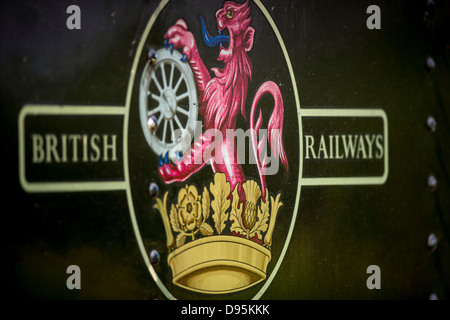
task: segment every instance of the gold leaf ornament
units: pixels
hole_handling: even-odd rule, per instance
[[[249,237],[253,237],[255,233],[256,234],[258,235],[258,239],[262,240],[262,237],[261,232],[263,232],[267,231],[268,227],[269,211],[269,201],[268,196],[266,201],[267,202],[265,202],[261,200],[261,204],[258,208],[258,218],[253,228],[250,232]],[[266,188],[266,195],[268,195],[268,191]]]
[[[213,229],[208,223],[204,222],[200,227],[199,229],[201,234],[204,236],[208,236],[213,235],[214,231]]]
[[[268,230],[264,239],[264,244],[268,247],[270,247],[272,243],[272,238],[276,219],[280,208],[283,204],[280,200],[279,202],[280,196],[282,194],[278,194],[275,199],[271,196],[271,214],[270,219],[269,226]]]
[[[181,232],[179,225],[178,217],[178,213],[176,209],[174,204],[172,204],[170,214],[170,220],[172,228],[174,232]]]
[[[167,239],[167,246],[169,249],[173,248],[174,244],[174,240],[173,235],[170,229],[171,222],[169,222],[169,217],[167,213],[166,206],[167,208],[167,200],[168,192],[166,192],[162,200],[158,198],[156,199],[156,203],[153,207],[158,210],[162,218],[165,231]]]
[[[210,182],[210,190],[215,199],[211,201],[211,206],[214,212],[212,216],[215,223],[215,227],[218,233],[221,234],[226,225],[225,223],[228,219],[229,215],[229,212],[225,212],[228,210],[231,201],[228,198],[231,190],[230,183],[226,181],[226,176],[222,173],[216,173],[214,177],[214,183]]]
[[[210,210],[210,196],[208,191],[206,187],[204,187],[204,189],[202,197],[202,211],[204,219],[204,220],[208,219]]]
[[[184,233],[179,233],[176,238],[176,246],[178,247],[182,246],[185,243],[186,239],[186,234]]]

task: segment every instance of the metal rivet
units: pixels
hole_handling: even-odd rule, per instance
[[[158,125],[156,117],[152,115],[148,118],[147,125],[150,132],[153,133],[157,131]]]
[[[429,73],[430,73],[435,69],[436,65],[434,59],[431,57],[427,57],[426,62],[426,68]]]
[[[156,51],[152,48],[150,48],[148,52],[147,57],[148,63],[152,66],[154,66],[156,62],[157,58],[157,56]]]
[[[159,264],[160,260],[160,255],[157,250],[153,249],[153,251],[152,249],[149,255],[150,261],[150,262],[152,265],[153,266],[157,266]]]
[[[435,234],[433,233],[432,233],[428,236],[427,243],[428,247],[433,251],[436,247],[438,242],[438,240]]]
[[[429,116],[426,121],[427,127],[430,132],[435,132],[437,124],[435,119],[433,118],[435,117]]]
[[[154,182],[150,183],[148,191],[151,198],[154,199],[158,196],[159,192],[159,188],[156,183],[152,183]]]
[[[437,294],[435,293],[431,293],[429,296],[429,300],[439,300]]]
[[[437,180],[435,176],[433,175],[429,175],[427,183],[428,187],[431,192],[435,191],[437,187]]]

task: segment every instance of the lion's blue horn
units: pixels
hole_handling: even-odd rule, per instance
[[[221,35],[219,30],[219,35],[215,37],[211,37],[208,32],[206,28],[206,25],[204,20],[200,15],[200,19],[202,24],[202,33],[204,42],[207,46],[212,47],[217,46],[219,43],[221,47],[223,42],[228,43],[229,43],[229,37],[225,35]]]

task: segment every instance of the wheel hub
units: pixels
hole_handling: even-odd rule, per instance
[[[176,111],[177,105],[176,98],[175,94],[172,89],[165,89],[162,94],[160,100],[160,104],[162,108],[164,117],[169,120],[170,119],[172,119]]]

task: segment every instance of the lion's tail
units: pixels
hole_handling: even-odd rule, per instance
[[[288,171],[288,162],[284,148],[282,136],[283,130],[283,120],[284,108],[282,96],[279,87],[273,81],[267,81],[261,85],[257,91],[253,100],[250,115],[251,139],[260,177],[263,197],[265,200],[265,176],[268,174],[276,174],[272,170],[272,165],[270,168],[272,172],[268,172],[266,137],[264,131],[260,131],[263,122],[261,109],[259,109],[259,115],[257,120],[255,123],[255,118],[257,106],[261,98],[266,94],[270,94],[274,101],[274,108],[267,126],[267,136],[271,152],[272,159],[280,159],[287,173]],[[258,140],[258,135],[260,139]]]

